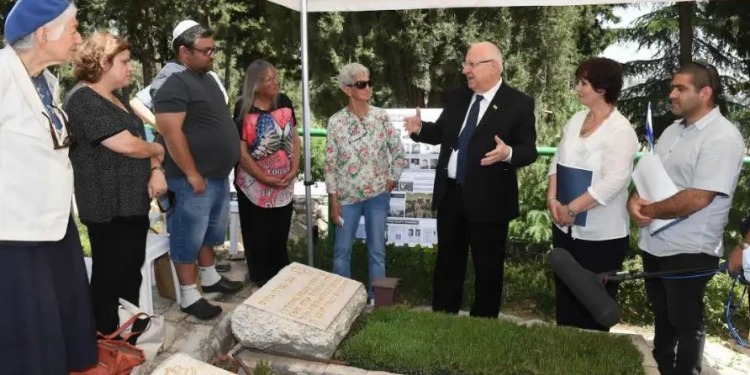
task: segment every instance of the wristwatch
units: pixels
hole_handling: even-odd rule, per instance
[[[574,217],[576,216],[576,212],[575,212],[571,209],[568,207],[567,215],[570,217]]]

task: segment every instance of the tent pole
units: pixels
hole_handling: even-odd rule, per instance
[[[301,43],[302,47],[302,69],[303,111],[304,147],[304,163],[305,173],[304,180],[305,190],[306,212],[307,245],[308,265],[313,267],[314,263],[313,228],[313,209],[311,193],[311,186],[313,182],[311,175],[311,167],[310,106],[309,75],[308,62],[309,64],[308,53],[307,0],[300,0]]]

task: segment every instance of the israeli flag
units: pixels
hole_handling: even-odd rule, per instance
[[[646,127],[646,134],[647,148],[648,152],[653,154],[654,142],[654,136],[652,122],[652,118],[651,103],[649,102],[648,104],[646,120],[645,129]]]

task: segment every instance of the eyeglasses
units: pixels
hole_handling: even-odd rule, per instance
[[[349,87],[354,87],[358,89],[364,89],[369,86],[370,87],[372,88],[373,86],[373,82],[372,80],[369,80],[365,81],[358,81],[352,84],[346,85]]]
[[[53,104],[54,105],[47,106],[47,111],[41,112],[48,119],[50,132],[53,140],[53,148],[56,150],[62,149],[70,147],[72,140],[68,124],[68,118],[64,111],[63,111]],[[52,115],[56,116],[57,118],[62,124],[65,130],[65,137],[60,141],[61,132],[58,131],[53,121]]]
[[[210,47],[203,49],[199,49],[194,47],[186,46],[190,49],[195,51],[200,52],[205,56],[208,57],[215,54],[217,50],[217,48],[215,47]]]
[[[350,133],[349,138],[349,143],[353,143],[365,137],[368,133],[365,127],[363,126],[362,125],[362,129]]]
[[[474,69],[479,65],[485,63],[491,62],[495,60],[489,59],[487,60],[486,60],[475,62],[469,62],[465,61],[461,63],[462,68],[469,68],[473,70]]]
[[[277,83],[279,83],[280,82],[278,78],[279,77],[269,77],[261,79],[261,81],[263,84],[267,84],[272,82]]]

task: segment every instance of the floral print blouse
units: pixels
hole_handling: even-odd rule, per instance
[[[335,114],[328,120],[326,154],[326,172],[325,181],[329,194],[337,194],[338,201],[342,204],[350,204],[366,200],[385,192],[387,181],[398,182],[403,170],[407,165],[399,132],[391,123],[385,110],[370,105],[368,113],[361,119],[346,107]]]

